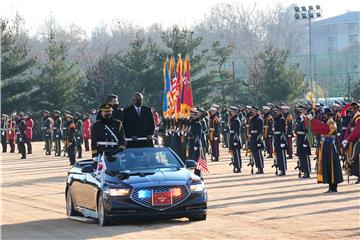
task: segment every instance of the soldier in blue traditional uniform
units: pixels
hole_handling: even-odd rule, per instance
[[[79,112],[75,112],[74,117],[74,119],[76,127],[75,134],[77,146],[76,145],[77,149],[78,157],[79,159],[82,158],[82,137],[83,125],[81,117],[81,113]]]
[[[239,109],[235,106],[231,106],[229,109],[230,129],[229,134],[230,132],[229,139],[229,150],[232,156],[232,160],[233,170],[234,173],[241,173],[242,164],[241,153],[240,151],[242,147],[241,139],[240,134],[241,122],[237,114],[238,114]]]
[[[264,126],[263,139],[264,137],[266,151],[268,155],[267,157],[272,159],[273,155],[273,118],[271,114],[271,108],[268,106],[263,106],[264,114]]]
[[[277,172],[278,168],[280,170],[279,174],[276,175],[281,176],[282,176],[286,175],[287,165],[286,155],[285,152],[287,148],[286,126],[285,119],[282,113],[283,109],[277,106],[275,106],[274,110],[275,114],[274,121],[274,145],[276,157],[276,161],[275,165],[276,169],[276,174]]]
[[[263,120],[260,116],[259,113],[260,109],[256,106],[252,106],[250,110],[252,113],[249,124],[249,130],[250,134],[249,147],[251,151],[251,156],[255,162],[255,165],[258,170],[255,174],[262,174],[264,173],[263,168],[264,170],[264,161],[262,153],[263,145],[262,137],[263,125]]]
[[[60,116],[61,112],[57,110],[54,111],[53,126],[53,135],[55,151],[55,156],[61,156],[61,147],[62,131],[62,127],[63,127],[62,123],[62,119]]]
[[[310,178],[311,168],[311,163],[310,159],[311,151],[310,144],[308,140],[308,136],[307,133],[308,131],[305,125],[305,121],[307,121],[307,109],[306,107],[299,104],[296,108],[298,115],[296,121],[295,131],[296,137],[296,154],[298,158],[298,164],[297,168],[299,168],[299,177],[306,178]],[[301,174],[302,173],[305,175],[301,176]]]

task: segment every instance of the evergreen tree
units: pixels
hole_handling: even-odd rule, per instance
[[[37,93],[38,107],[51,110],[58,109],[62,110],[65,109],[78,109],[80,101],[78,93],[78,88],[80,80],[83,78],[83,74],[78,65],[78,63],[72,63],[67,60],[67,50],[63,42],[57,42],[56,33],[54,29],[50,29],[48,38],[49,44],[48,48],[46,50],[46,54],[47,58],[46,63],[40,66],[40,73],[37,78],[37,83],[39,87]]]
[[[28,53],[25,41],[20,41],[18,37],[19,33],[16,29],[16,25],[20,24],[18,19],[15,20],[15,24],[11,24],[8,20],[0,19],[1,29],[1,111],[5,113],[9,113],[14,110],[23,111],[31,110],[32,105],[30,100],[34,89],[32,84],[33,78],[29,70],[34,64],[34,60],[28,56]]]

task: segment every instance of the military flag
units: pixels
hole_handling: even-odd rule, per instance
[[[191,68],[190,65],[190,61],[188,57],[186,57],[184,61],[183,65],[184,71],[183,69],[184,74],[182,83],[181,100],[181,111],[182,115],[186,117],[190,115],[190,112],[193,106],[193,99],[192,92],[191,79],[190,72]]]

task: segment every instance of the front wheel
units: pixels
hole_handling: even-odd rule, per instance
[[[207,216],[207,213],[202,213],[198,214],[195,214],[189,217],[189,221],[202,221],[206,220]]]
[[[110,219],[104,207],[104,203],[103,198],[100,192],[100,195],[98,199],[97,209],[98,217],[98,224],[101,226],[106,226],[110,225]]]

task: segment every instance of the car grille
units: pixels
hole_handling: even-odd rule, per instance
[[[185,185],[171,185],[167,186],[153,186],[137,188],[134,188],[131,194],[130,198],[135,202],[143,206],[158,210],[165,210],[177,205],[186,200],[190,195],[190,193],[188,189]],[[182,193],[178,196],[172,196],[172,203],[167,205],[153,205],[152,201],[152,197],[151,195],[148,197],[144,198],[139,198],[138,193],[139,195],[139,191],[149,191],[152,193],[167,192],[172,191],[170,190],[174,188],[180,188]]]

